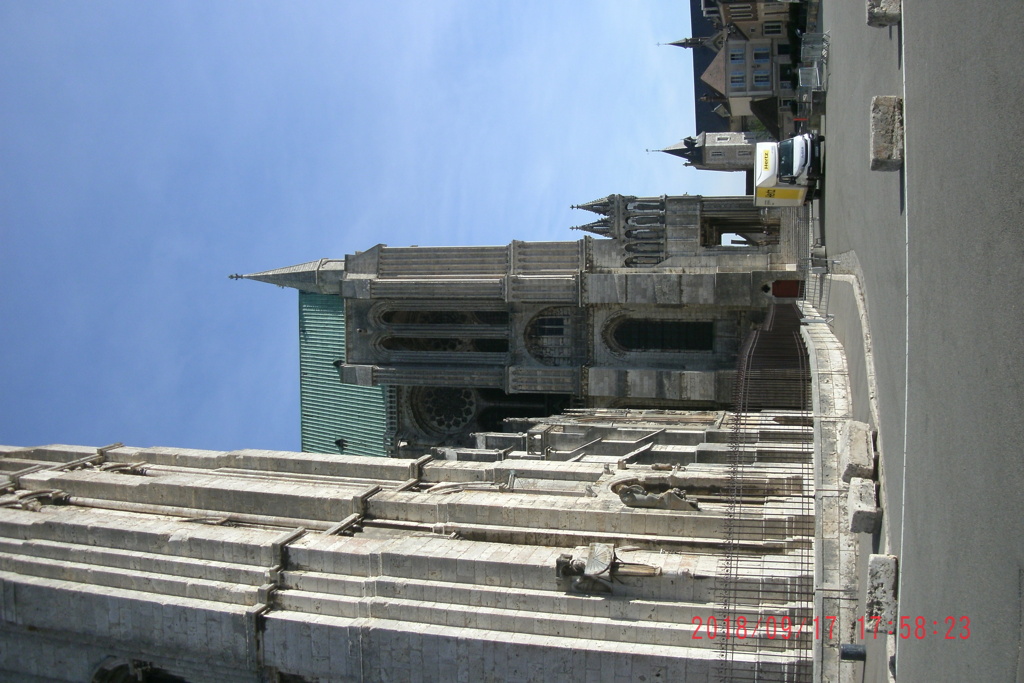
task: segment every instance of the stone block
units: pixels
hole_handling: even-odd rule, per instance
[[[869,479],[859,478],[853,478],[849,486],[847,511],[849,517],[850,531],[854,533],[874,533],[878,528],[881,516],[881,510],[877,507],[875,482]]]
[[[871,617],[880,617],[883,624],[895,621],[897,604],[896,596],[897,574],[898,569],[897,557],[893,555],[871,554],[868,560],[868,581],[865,608],[866,616]]]
[[[721,305],[747,306],[751,304],[752,277],[750,272],[732,273],[724,273],[720,272],[715,275],[715,304]]]
[[[373,386],[373,366],[349,364],[340,363],[336,365],[342,383],[360,386]]]
[[[870,156],[870,170],[897,171],[902,168],[904,156],[903,98],[895,96],[874,96],[871,103]]]
[[[900,22],[902,18],[902,4],[901,0],[867,0],[866,6],[867,14],[867,25],[874,27],[887,27]]]
[[[844,425],[843,435],[840,441],[840,467],[843,481],[849,482],[854,478],[874,479],[875,465],[873,432],[865,422],[851,421]]]

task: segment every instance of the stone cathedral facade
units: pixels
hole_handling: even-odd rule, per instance
[[[729,407],[737,352],[744,337],[762,324],[768,306],[792,289],[779,285],[797,280],[793,222],[782,210],[760,211],[747,197],[663,196],[643,198],[615,195],[575,207],[592,212],[592,221],[577,228],[590,234],[574,242],[513,242],[505,246],[393,248],[381,244],[341,259],[326,259],[242,277],[299,289],[301,294],[341,298],[345,346],[332,352],[339,381],[350,387],[388,387],[388,454],[414,455],[434,445],[466,443],[473,431],[497,431],[505,418],[547,416],[567,407],[703,409]],[[724,235],[733,236],[733,245],[722,245]],[[344,444],[352,437],[342,433],[336,441]]]
[[[708,631],[711,617],[809,624],[812,616],[814,505],[810,416],[790,410],[738,416],[724,413],[582,409],[560,417],[522,423],[502,436],[480,434],[481,447],[412,460],[254,450],[224,452],[187,449],[51,445],[32,448],[0,448],[0,680],[39,683],[358,683],[374,681],[677,681],[721,683],[739,680],[810,681],[812,634],[770,639],[755,629],[726,653]],[[728,438],[742,434],[746,477],[741,512],[721,495],[732,484]],[[543,442],[547,457],[533,452]]]
[[[49,445],[26,448],[0,446],[0,644],[0,680],[178,683],[322,683],[394,680],[455,681],[811,681],[817,639],[805,628],[819,614],[840,614],[815,593],[820,526],[816,510],[815,433],[810,371],[796,376],[802,398],[796,406],[747,402],[786,377],[757,363],[760,342],[778,359],[778,338],[799,330],[795,226],[784,212],[755,212],[748,198],[612,196],[580,206],[594,217],[579,241],[440,248],[375,248],[244,277],[299,289],[304,432],[317,403],[343,402],[341,411],[317,414],[334,453]],[[401,458],[370,458],[343,452],[369,434]],[[741,637],[715,639],[725,621],[755,625]],[[736,407],[729,411],[738,355],[746,360]],[[316,396],[321,380],[341,393]],[[789,625],[784,638],[762,623]],[[329,421],[341,412],[357,416],[344,424]],[[837,529],[843,498],[830,508]],[[836,633],[827,650],[853,638]],[[819,395],[814,412],[830,409]],[[823,565],[827,582],[839,570]]]

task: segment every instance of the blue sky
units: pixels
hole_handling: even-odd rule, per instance
[[[230,281],[227,276],[342,255],[374,245],[505,244],[511,240],[578,239],[568,228],[590,220],[568,206],[617,192],[641,195],[742,193],[742,174],[697,173],[669,155],[648,152],[694,133],[689,52],[662,44],[689,35],[686,2],[437,0],[377,2],[92,1],[66,2],[0,0],[0,319],[4,332],[0,365],[0,443],[25,446],[52,443],[158,445],[218,449],[299,448],[296,293],[257,283]]]

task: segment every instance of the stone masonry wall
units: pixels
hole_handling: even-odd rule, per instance
[[[418,680],[544,681],[557,680],[718,680],[715,641],[695,638],[696,622],[714,613],[726,511],[714,495],[699,499],[700,510],[652,509],[626,506],[611,487],[626,477],[645,477],[671,467],[705,483],[724,471],[712,447],[702,462],[694,462],[701,446],[716,446],[718,422],[712,419],[702,440],[691,423],[680,427],[678,440],[663,428],[631,450],[616,446],[614,429],[594,442],[592,461],[538,460],[524,452],[496,451],[492,462],[421,458],[415,461],[259,451],[218,452],[163,448],[0,447],[0,640],[0,679],[26,681],[115,680],[100,670],[160,671],[192,682]],[[800,523],[779,495],[745,511],[763,532],[738,539],[749,596],[770,585],[770,599],[744,599],[737,609],[751,620],[789,615],[799,607],[799,587],[808,581],[788,558],[808,551],[807,540],[794,536]],[[763,433],[770,443],[750,443],[759,482],[793,482],[796,447],[782,439],[804,439],[802,428]],[[799,657],[793,643],[755,638],[735,651],[734,669],[787,674]],[[610,594],[556,573],[557,562],[614,547]],[[621,463],[599,454],[626,451]],[[567,430],[558,442],[575,453]]]

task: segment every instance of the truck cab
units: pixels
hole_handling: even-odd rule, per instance
[[[754,191],[756,206],[799,206],[807,201],[816,184],[821,168],[821,135],[807,133],[779,142],[757,143]]]

